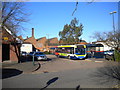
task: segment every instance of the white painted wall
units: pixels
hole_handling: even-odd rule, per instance
[[[104,47],[96,47],[96,51],[104,51]]]
[[[98,42],[95,44],[102,44],[104,46],[103,50],[106,51],[112,49],[112,48],[108,46],[103,42]],[[102,49],[102,48],[101,47],[101,49]]]
[[[32,52],[33,46],[32,48],[32,44],[22,44],[21,49],[21,53],[23,51],[28,52],[26,53]]]

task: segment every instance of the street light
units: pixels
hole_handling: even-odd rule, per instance
[[[114,13],[118,13],[115,11],[109,13],[112,15],[113,19],[113,29],[115,33],[115,29],[114,20]]]
[[[114,12],[110,12],[110,14],[117,13],[116,11],[112,11]]]

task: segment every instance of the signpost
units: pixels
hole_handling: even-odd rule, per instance
[[[34,56],[35,52],[33,54],[33,65],[35,66]]]

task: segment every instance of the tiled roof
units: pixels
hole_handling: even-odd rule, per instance
[[[34,47],[37,47],[36,43],[37,43],[36,39],[33,37],[31,37],[25,40],[24,41],[24,42],[28,42],[34,45]]]
[[[57,37],[53,37],[55,38],[51,38],[48,40],[59,39]]]
[[[42,37],[42,38],[35,39],[38,41],[42,39],[46,39],[46,37]]]
[[[18,38],[23,41],[24,40],[21,35],[16,38]]]

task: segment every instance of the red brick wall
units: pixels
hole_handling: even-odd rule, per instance
[[[0,62],[2,62],[2,30],[0,30]]]
[[[10,60],[13,61],[18,61],[18,58],[15,51],[15,47],[12,45],[10,45]],[[18,48],[17,51],[18,53]]]
[[[54,38],[50,40],[50,43],[57,44],[59,43],[58,39],[56,38]]]
[[[2,44],[0,42],[0,62],[2,62]]]
[[[41,48],[45,48],[46,41],[47,41],[46,37],[44,37],[37,41],[38,44],[42,43],[41,44],[44,46]]]

